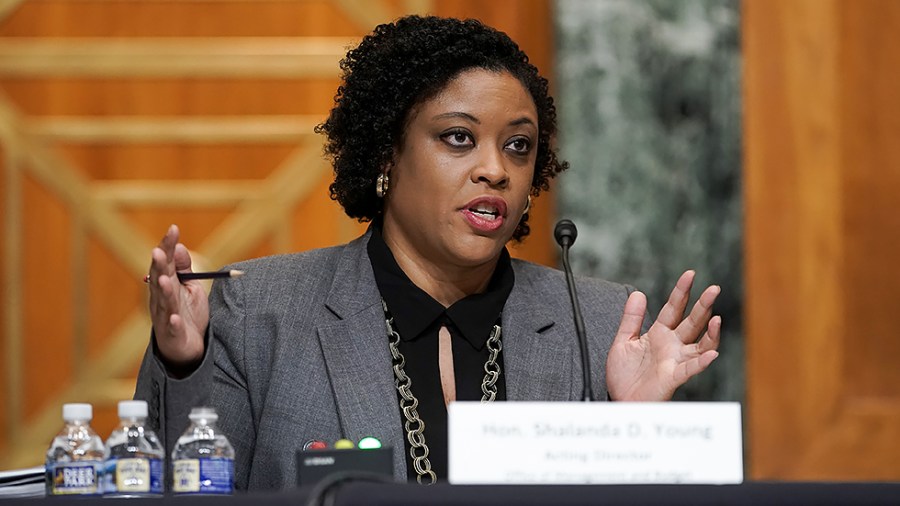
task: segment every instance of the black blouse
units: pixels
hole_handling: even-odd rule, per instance
[[[368,254],[380,293],[394,319],[394,329],[400,336],[399,350],[405,358],[404,370],[411,380],[411,391],[419,402],[418,412],[425,425],[424,433],[432,469],[440,480],[446,479],[448,471],[447,411],[444,403],[438,359],[438,334],[442,325],[447,327],[451,337],[457,400],[481,401],[485,364],[490,354],[486,344],[494,325],[500,323],[500,315],[514,284],[514,274],[507,249],[503,250],[494,273],[485,292],[468,296],[446,308],[414,284],[401,269],[382,237],[380,227],[374,223],[368,246]],[[501,370],[497,385],[497,400],[505,400],[506,396],[502,352],[498,360]],[[408,479],[415,482],[416,473],[413,467],[409,440],[405,438]],[[388,346],[387,333],[384,346]],[[401,411],[401,420],[406,421]]]

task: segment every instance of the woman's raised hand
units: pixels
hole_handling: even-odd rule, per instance
[[[150,299],[149,306],[158,349],[167,367],[172,371],[189,372],[203,358],[205,344],[204,337],[209,321],[209,307],[207,295],[202,285],[197,281],[180,282],[176,273],[191,272],[191,257],[186,247],[179,242],[179,231],[177,225],[171,225],[166,234],[151,254],[152,259],[149,272]]]
[[[640,334],[647,306],[646,296],[640,292],[633,292],[627,300],[618,332],[610,349],[607,362],[607,386],[611,399],[618,401],[662,401],[671,399],[676,389],[693,376],[703,371],[718,355],[717,349],[720,341],[721,320],[719,316],[712,317],[712,306],[720,291],[718,286],[708,286],[685,319],[684,315],[695,275],[694,271],[687,271],[681,276],[657,319],[645,334]]]

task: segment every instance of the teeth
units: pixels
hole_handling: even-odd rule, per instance
[[[474,208],[469,210],[483,216],[490,219],[495,219],[500,215],[495,209],[489,208]]]
[[[477,207],[472,209],[473,212],[484,214],[499,215],[498,211],[494,208],[490,207]]]

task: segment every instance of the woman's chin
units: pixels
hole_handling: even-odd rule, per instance
[[[460,260],[460,265],[476,267],[496,261],[503,249],[507,241],[505,237],[495,236],[486,236],[472,235],[460,240],[454,247],[452,255],[456,257]]]

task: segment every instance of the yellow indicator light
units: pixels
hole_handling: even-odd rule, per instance
[[[352,449],[356,447],[353,442],[347,439],[341,439],[336,441],[333,447],[338,450],[345,449]]]

